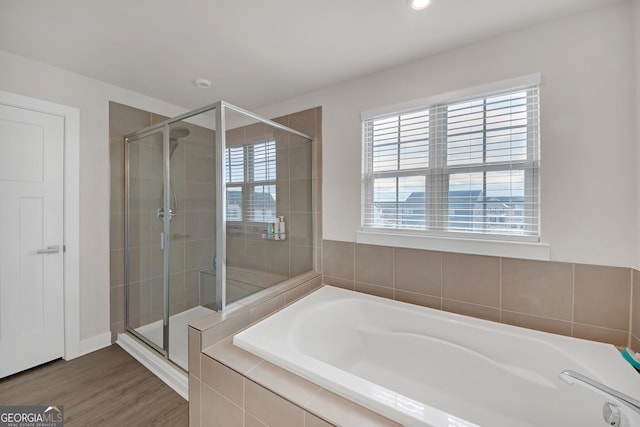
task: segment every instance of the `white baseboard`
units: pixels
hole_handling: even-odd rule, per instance
[[[77,342],[77,344],[72,346],[66,346],[67,351],[64,357],[65,360],[71,360],[76,358],[107,347],[111,345],[111,332],[104,332],[106,333],[99,334]]]
[[[111,332],[105,332],[105,333],[80,341],[80,351],[82,355],[90,353],[103,348],[107,347],[111,345]]]
[[[188,400],[188,375],[152,350],[148,348],[137,340],[129,335],[125,333],[119,334],[116,343],[164,382],[186,400]]]

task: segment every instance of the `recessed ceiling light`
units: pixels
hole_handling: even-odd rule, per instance
[[[211,87],[211,83],[209,80],[202,78],[197,78],[199,79],[195,79],[194,82],[195,86],[202,89],[206,89]]]
[[[408,3],[412,9],[417,10],[422,10],[429,6],[431,2],[431,0],[408,0]]]

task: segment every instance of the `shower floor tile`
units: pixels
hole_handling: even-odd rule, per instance
[[[169,330],[169,350],[170,360],[182,368],[188,371],[188,325],[193,322],[215,312],[205,307],[199,306],[171,316],[170,315]],[[157,345],[162,348],[163,339],[162,335],[163,331],[162,325],[162,321],[158,321],[136,328],[136,331]]]

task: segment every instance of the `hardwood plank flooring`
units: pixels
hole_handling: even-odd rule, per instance
[[[188,404],[185,400],[117,345],[108,347],[70,361],[58,360],[0,380],[0,405],[64,405],[65,427],[83,426],[169,426],[173,427],[188,426]]]

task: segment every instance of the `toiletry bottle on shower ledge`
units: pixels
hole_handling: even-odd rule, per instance
[[[280,240],[280,230],[279,232],[280,226],[280,217],[276,217],[276,221],[274,225],[274,240]]]
[[[280,241],[281,240],[286,240],[286,236],[285,225],[284,216],[280,216],[279,219],[279,227],[278,232]]]

